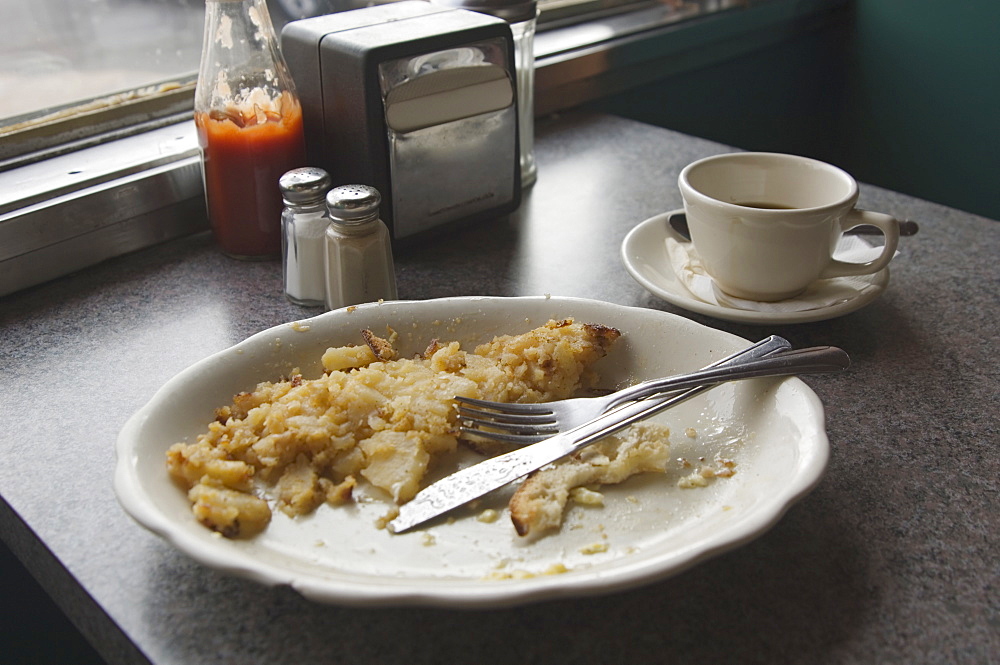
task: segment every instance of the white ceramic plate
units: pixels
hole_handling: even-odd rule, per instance
[[[748,344],[745,340],[671,314],[582,299],[547,297],[505,298],[471,297],[371,304],[269,329],[198,363],[172,378],[124,427],[118,439],[115,490],[123,507],[140,523],[205,565],[271,585],[287,584],[316,601],[358,605],[431,605],[461,607],[495,607],[546,598],[587,595],[619,590],[659,580],[760,535],[820,479],[829,454],[822,405],[814,393],[799,379],[760,379],[721,386],[657,417],[672,428],[673,459],[724,456],[736,462],[736,474],[697,489],[680,489],[678,480],[692,471],[677,463],[665,474],[646,474],[606,490],[604,507],[570,506],[562,531],[531,542],[520,540],[511,526],[501,491],[475,508],[458,508],[453,521],[396,536],[372,525],[388,506],[379,497],[363,494],[357,505],[335,508],[323,505],[311,517],[292,519],[277,511],[267,531],[252,540],[225,540],[195,522],[183,491],[168,478],[164,451],[174,442],[192,439],[212,421],[214,407],[229,403],[233,394],[300,367],[307,378],[319,375],[319,355],[329,346],[360,342],[359,330],[384,331],[388,324],[398,331],[400,352],[410,354],[424,349],[431,338],[460,341],[466,349],[497,334],[522,332],[552,319],[569,318],[619,327],[624,336],[598,367],[609,387],[704,366]],[[501,510],[501,518],[491,523],[477,519],[487,507]],[[548,575],[559,565],[567,571]]]
[[[869,304],[883,293],[889,281],[889,269],[886,268],[872,276],[867,288],[853,292],[849,298],[835,304],[799,311],[777,312],[748,310],[709,303],[695,297],[676,276],[672,268],[665,242],[668,237],[680,242],[688,242],[670,227],[667,221],[670,215],[684,210],[661,214],[641,222],[628,233],[623,241],[620,254],[627,271],[636,281],[653,294],[684,309],[724,320],[761,325],[793,324],[827,320],[851,313]],[[844,280],[845,286],[851,283]]]

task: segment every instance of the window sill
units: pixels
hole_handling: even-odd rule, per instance
[[[199,148],[192,120],[185,121],[0,173],[0,297],[70,273],[109,258],[209,228],[204,210]],[[774,0],[693,18],[656,6],[575,26],[540,32],[536,42],[536,115],[546,115],[676,73],[695,69],[772,44],[824,20],[830,11],[845,5],[844,0]]]

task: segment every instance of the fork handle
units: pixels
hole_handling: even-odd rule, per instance
[[[608,408],[614,408],[625,403],[643,399],[659,394],[736,380],[768,376],[778,376],[802,373],[814,373],[839,371],[849,368],[850,362],[848,354],[839,348],[831,346],[821,346],[777,352],[763,358],[730,361],[724,365],[705,368],[691,373],[646,381],[624,389],[615,394]]]

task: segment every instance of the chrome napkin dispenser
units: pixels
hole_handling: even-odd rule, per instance
[[[397,241],[449,223],[495,217],[515,211],[521,200],[515,73],[511,30],[506,22],[484,14],[440,7],[418,0],[409,0],[291,22],[282,31],[281,46],[302,102],[309,163],[327,169],[336,185],[357,183],[375,186],[383,195],[382,216]]]

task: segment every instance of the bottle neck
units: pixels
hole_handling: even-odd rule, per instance
[[[195,110],[226,109],[250,110],[256,106],[265,112],[276,111],[280,114],[282,103],[297,99],[291,75],[278,47],[278,40],[264,0],[207,0],[202,52],[195,98]]]

